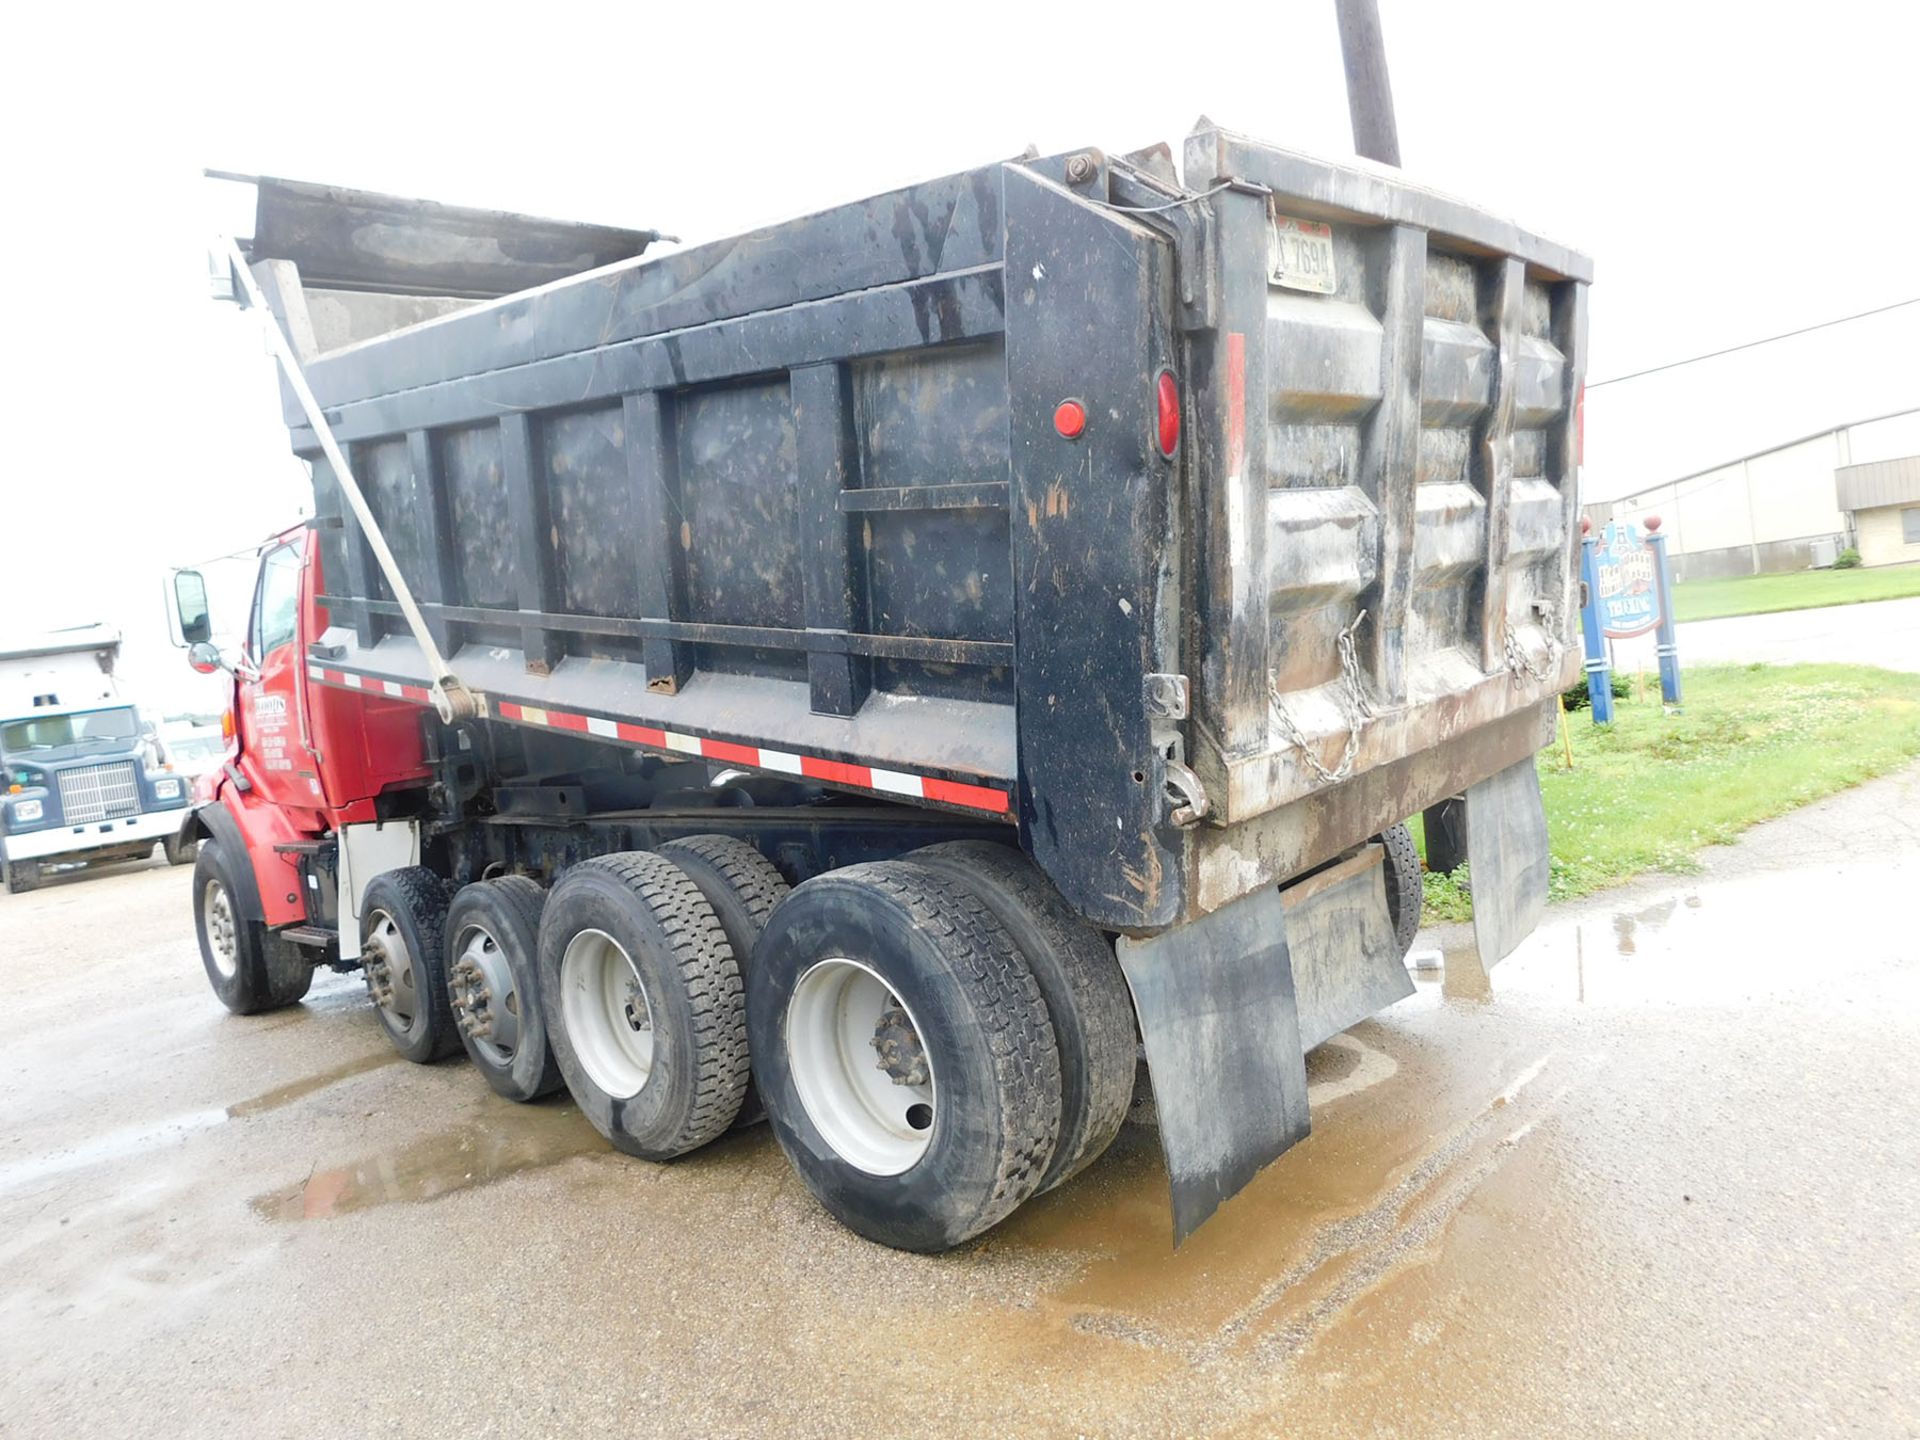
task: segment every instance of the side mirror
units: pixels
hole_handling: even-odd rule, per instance
[[[212,639],[212,631],[206,586],[202,575],[197,570],[179,570],[173,576],[174,594],[182,638],[189,647],[200,648]]]
[[[192,669],[198,673],[205,675],[217,673],[223,668],[221,656],[217,648],[209,642],[203,640],[191,645],[188,654],[188,662]]]

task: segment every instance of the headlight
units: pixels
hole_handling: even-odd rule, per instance
[[[153,785],[154,793],[157,799],[170,800],[179,798],[181,791],[181,781],[176,778],[163,778],[155,780]]]
[[[23,823],[39,822],[43,816],[43,802],[38,799],[14,801],[11,808],[12,818]]]

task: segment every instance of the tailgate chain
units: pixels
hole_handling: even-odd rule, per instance
[[[1557,603],[1541,597],[1534,602],[1534,608],[1539,612],[1541,627],[1547,638],[1547,647],[1544,658],[1537,662],[1521,647],[1510,619],[1503,625],[1503,639],[1506,662],[1516,684],[1528,677],[1537,682],[1546,682],[1554,676],[1562,651],[1562,646],[1558,633],[1559,619]]]
[[[1269,677],[1269,692],[1283,737],[1299,751],[1309,768],[1322,784],[1337,784],[1349,777],[1359,750],[1361,731],[1371,709],[1361,685],[1354,636],[1368,612],[1363,608],[1340,633],[1337,644],[1341,668],[1341,688],[1337,696],[1349,728],[1339,766],[1330,769],[1322,763],[1284,705],[1276,681]]]

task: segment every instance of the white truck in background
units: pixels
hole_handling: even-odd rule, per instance
[[[178,840],[183,812],[190,803],[190,783],[161,762],[136,707],[121,696],[113,676],[122,638],[112,627],[95,624],[0,643],[0,871],[9,894],[34,889],[51,866],[109,863],[146,857],[159,840],[172,864],[191,862],[194,847]]]

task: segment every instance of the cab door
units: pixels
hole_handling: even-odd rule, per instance
[[[249,627],[247,655],[258,676],[239,683],[240,768],[250,782],[256,798],[287,811],[317,813],[289,815],[296,828],[315,830],[325,827],[319,812],[325,805],[308,718],[305,672],[299,641],[300,590],[306,533],[271,547],[262,557]]]

